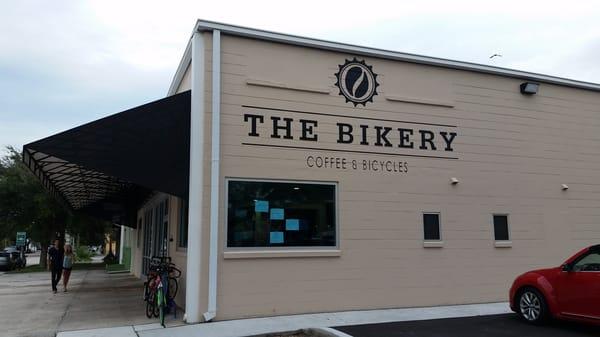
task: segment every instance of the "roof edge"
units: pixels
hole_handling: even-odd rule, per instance
[[[184,76],[185,72],[189,66],[191,62],[191,37],[186,46],[183,56],[173,77],[166,96],[170,96],[176,94],[177,89],[179,88]]]
[[[198,32],[218,30],[226,34],[301,46],[360,55],[447,68],[470,71],[545,83],[595,91],[600,91],[600,84],[536,73],[474,63],[427,56],[361,46],[318,39],[251,28],[204,20],[198,20],[193,32]],[[191,57],[188,51],[190,44],[188,46],[169,90],[169,94],[174,93],[180,82]],[[181,70],[183,63],[185,67]]]

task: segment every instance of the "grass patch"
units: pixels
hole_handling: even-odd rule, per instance
[[[37,272],[41,272],[46,270],[46,269],[39,265],[33,265],[29,266],[24,267],[26,268],[21,269],[17,269],[10,271],[6,272],[9,273],[22,273]]]
[[[84,263],[75,263],[73,266],[73,270],[82,270],[99,269],[103,269],[105,265],[102,263],[88,263],[82,262]],[[23,273],[40,272],[44,272],[48,270],[39,265],[32,265],[19,270],[15,269],[6,273]]]

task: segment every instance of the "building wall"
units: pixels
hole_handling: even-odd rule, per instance
[[[581,247],[600,241],[600,210],[597,206],[600,199],[600,124],[597,119],[600,94],[543,83],[537,96],[528,97],[519,94],[517,79],[366,57],[362,57],[378,76],[378,95],[364,107],[345,102],[334,83],[338,65],[356,56],[236,37],[222,36],[221,204],[217,319],[329,311],[505,301],[511,281],[521,272],[541,266],[556,266]],[[230,177],[337,182],[338,188],[339,257],[293,257],[238,259],[225,258],[225,179]],[[423,150],[397,149],[397,137],[393,148],[336,144],[338,117],[323,114],[452,125],[457,133],[453,152],[436,151],[427,155],[451,156],[459,159],[445,159],[261,147],[241,144],[247,142],[421,155]],[[358,161],[391,159],[407,163],[408,173],[308,168],[306,162],[308,155],[341,157]],[[426,211],[441,212],[442,248],[424,248],[422,214]],[[492,213],[509,213],[512,248],[498,248],[493,244]],[[293,140],[270,139],[270,116],[294,118]],[[208,247],[208,217],[210,161],[210,118],[206,118],[206,158],[204,244]],[[301,129],[295,121],[307,117],[318,120],[319,142],[313,144],[298,140]],[[242,119],[245,112],[265,115],[265,123],[258,126],[259,137],[248,137],[249,125]],[[409,125],[418,131],[419,124],[386,122],[392,126]],[[294,112],[270,109],[296,110],[317,113],[309,116]],[[451,177],[457,177],[461,182],[454,186],[450,184]],[[354,124],[362,122],[374,125],[374,121],[355,119]],[[208,38],[207,59],[210,68],[210,43]],[[561,184],[569,184],[568,191],[561,190]]]
[[[182,274],[178,281],[179,285],[178,293],[175,300],[180,307],[185,307],[186,278],[187,260],[187,249],[179,246],[179,229],[181,216],[180,212],[182,203],[186,202],[182,199],[177,197],[171,197],[172,213],[173,218],[171,223],[174,224],[170,228],[171,235],[174,239],[170,248],[170,255],[173,261],[182,272]],[[191,89],[191,65],[189,65],[186,70],[180,84],[175,93],[180,93]],[[190,244],[191,240],[188,240],[188,244]]]
[[[145,279],[145,275],[142,274],[142,264],[144,244],[143,217],[145,212],[149,209],[154,207],[157,203],[167,199],[169,200],[168,225],[169,238],[168,249],[168,254],[171,258],[173,263],[182,271],[182,275],[178,281],[178,292],[175,299],[176,304],[181,307],[185,307],[185,293],[186,253],[184,248],[178,247],[179,206],[181,201],[179,198],[161,193],[155,193],[138,211],[138,224],[140,219],[142,220],[142,227],[133,231],[134,243],[132,248],[133,254],[131,271],[137,277]],[[138,239],[137,233],[138,229],[140,234]],[[138,246],[138,240],[140,241]]]
[[[134,229],[126,226],[122,226],[123,234],[123,240],[120,244],[123,246],[122,252],[122,256],[120,256],[120,263],[125,265],[125,268],[129,268],[131,271],[131,264],[133,252],[133,233]]]
[[[173,263],[182,271],[181,277],[178,280],[178,292],[175,300],[178,306],[185,307],[186,272],[187,255],[185,248],[179,247],[179,243],[180,205],[183,201],[179,198],[171,196],[170,204],[172,205],[171,208],[170,225],[169,229],[172,241],[169,247],[170,255]]]
[[[180,204],[184,201],[182,199],[174,196],[169,196],[169,231],[170,235],[169,254],[173,261],[182,272],[180,279],[178,279],[179,290],[175,300],[178,306],[185,307],[186,265],[186,248],[179,247]],[[138,211],[138,222],[142,220],[142,226],[134,230],[132,235],[133,245],[132,267],[131,270],[134,275],[140,278],[144,277],[142,273],[143,244],[143,215],[150,205],[156,203],[159,199],[163,199],[168,196],[163,193],[158,193],[146,202]],[[175,93],[180,93],[191,89],[191,71],[190,66],[188,66]]]
[[[134,242],[132,246],[132,260],[131,273],[138,278],[142,278],[142,268],[143,246],[143,225],[139,225],[141,219],[143,224],[143,212],[140,210],[138,210],[136,228],[133,232],[133,240]]]
[[[185,71],[180,84],[176,91],[176,93],[180,93],[189,90],[191,90],[191,65],[188,65],[188,66]]]

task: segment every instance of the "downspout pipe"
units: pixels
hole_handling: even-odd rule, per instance
[[[188,223],[188,234],[186,286],[185,321],[189,323],[200,323],[202,318],[202,311],[200,307],[201,273],[203,269],[202,256],[203,243],[202,236],[203,203],[204,149],[205,89],[204,81],[205,77],[205,48],[202,33],[195,31],[192,37],[191,85],[190,138],[189,201]]]
[[[220,122],[221,92],[221,39],[219,30],[213,30],[212,59],[212,96],[211,157],[211,181],[210,226],[209,257],[208,292],[208,311],[203,315],[205,321],[210,321],[216,316],[217,304],[217,276],[218,254],[219,212],[220,170]]]

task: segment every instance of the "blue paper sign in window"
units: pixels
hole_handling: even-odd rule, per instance
[[[284,220],[284,209],[282,208],[272,208],[270,211],[270,219],[273,220]]]
[[[263,212],[265,213],[269,211],[269,202],[264,200],[255,200],[255,212]]]
[[[284,233],[279,231],[275,232],[270,232],[270,243],[273,244],[283,244],[284,242]]]
[[[298,231],[300,226],[300,223],[298,219],[286,219],[286,230],[289,231]]]

